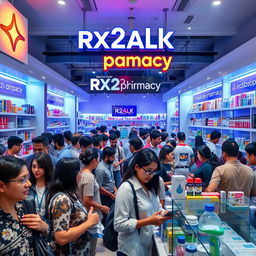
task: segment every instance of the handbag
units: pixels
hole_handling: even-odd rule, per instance
[[[54,256],[54,253],[50,245],[44,237],[38,231],[34,230],[32,230],[33,238],[33,243],[34,255],[39,256]],[[36,214],[36,209],[35,202],[33,197],[29,196],[28,198],[23,201],[23,206],[25,215],[26,214]]]

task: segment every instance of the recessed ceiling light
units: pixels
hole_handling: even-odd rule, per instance
[[[109,95],[107,95],[107,98],[109,98]]]
[[[94,74],[97,72],[93,71],[91,72]]]
[[[28,71],[31,73],[33,73],[33,71],[31,70]]]
[[[219,75],[223,73],[221,71],[217,73],[219,74]]]
[[[208,80],[210,80],[210,77],[205,78]]]
[[[191,27],[186,28],[189,30],[190,30],[193,28]]]
[[[61,5],[65,5],[67,3],[63,0],[58,0],[58,4]]]
[[[41,76],[41,78],[45,80],[47,78],[45,76]]]
[[[221,1],[220,0],[216,0],[212,2],[212,5],[217,6],[221,5]]]
[[[143,95],[143,98],[147,97],[145,96],[147,95]]]
[[[159,74],[162,74],[162,71],[159,71]]]

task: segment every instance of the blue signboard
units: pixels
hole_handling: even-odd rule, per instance
[[[136,116],[137,114],[137,106],[131,105],[133,106],[123,106],[115,105],[113,106],[112,107],[112,116]]]
[[[64,107],[64,97],[53,94],[49,92],[47,92],[47,104],[49,104],[57,106]]]
[[[193,102],[196,103],[212,100],[220,98],[222,98],[223,90],[223,89],[222,85],[215,87],[211,89],[210,87],[210,89],[194,95],[193,98]]]
[[[15,80],[11,78],[9,79],[6,77],[2,75],[0,75],[0,90],[1,94],[9,95],[12,96],[22,98],[26,98],[26,85]]]
[[[237,80],[233,82],[231,82],[231,95],[235,95],[237,94],[244,93],[256,90],[256,74],[253,74],[253,75]]]

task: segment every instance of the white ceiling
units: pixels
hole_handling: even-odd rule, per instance
[[[218,6],[212,6],[212,0],[191,0],[187,10],[180,12],[172,12],[171,10],[176,0],[136,0],[134,4],[127,0],[95,0],[98,10],[97,12],[86,12],[86,27],[90,30],[98,30],[102,31],[118,26],[129,29],[129,25],[128,16],[130,16],[130,8],[134,8],[133,15],[135,17],[134,24],[134,29],[142,30],[146,27],[156,28],[164,26],[164,17],[163,8],[169,8],[168,17],[168,29],[176,31],[175,35],[208,36],[228,36],[235,35],[238,27],[251,18],[256,15],[256,0],[222,0],[222,5]],[[83,14],[77,0],[66,0],[67,4],[64,6],[57,5],[57,0],[13,0],[14,4],[29,20],[29,31],[30,35],[77,35],[77,31],[83,29]],[[183,24],[188,15],[195,15],[190,25]],[[187,30],[187,26],[191,26],[192,30]]]

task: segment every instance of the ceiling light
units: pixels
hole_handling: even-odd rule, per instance
[[[45,76],[41,76],[41,78],[45,80],[47,78]]]
[[[143,98],[147,97],[145,96],[147,95],[143,95]]]
[[[207,77],[207,80],[210,80],[210,77]]]
[[[221,71],[217,73],[220,75],[223,73]]]
[[[221,1],[220,0],[216,0],[212,2],[212,5],[217,6],[221,5]]]
[[[107,95],[107,98],[109,98],[109,95]]]
[[[65,0],[58,0],[58,4],[61,5],[65,5],[66,4]]]
[[[162,71],[159,71],[159,74],[162,74]]]
[[[28,71],[31,73],[33,73],[33,71],[31,70]]]
[[[92,70],[92,74],[95,74],[97,72],[93,71]]]
[[[191,27],[186,28],[189,30],[190,30],[193,28]]]

